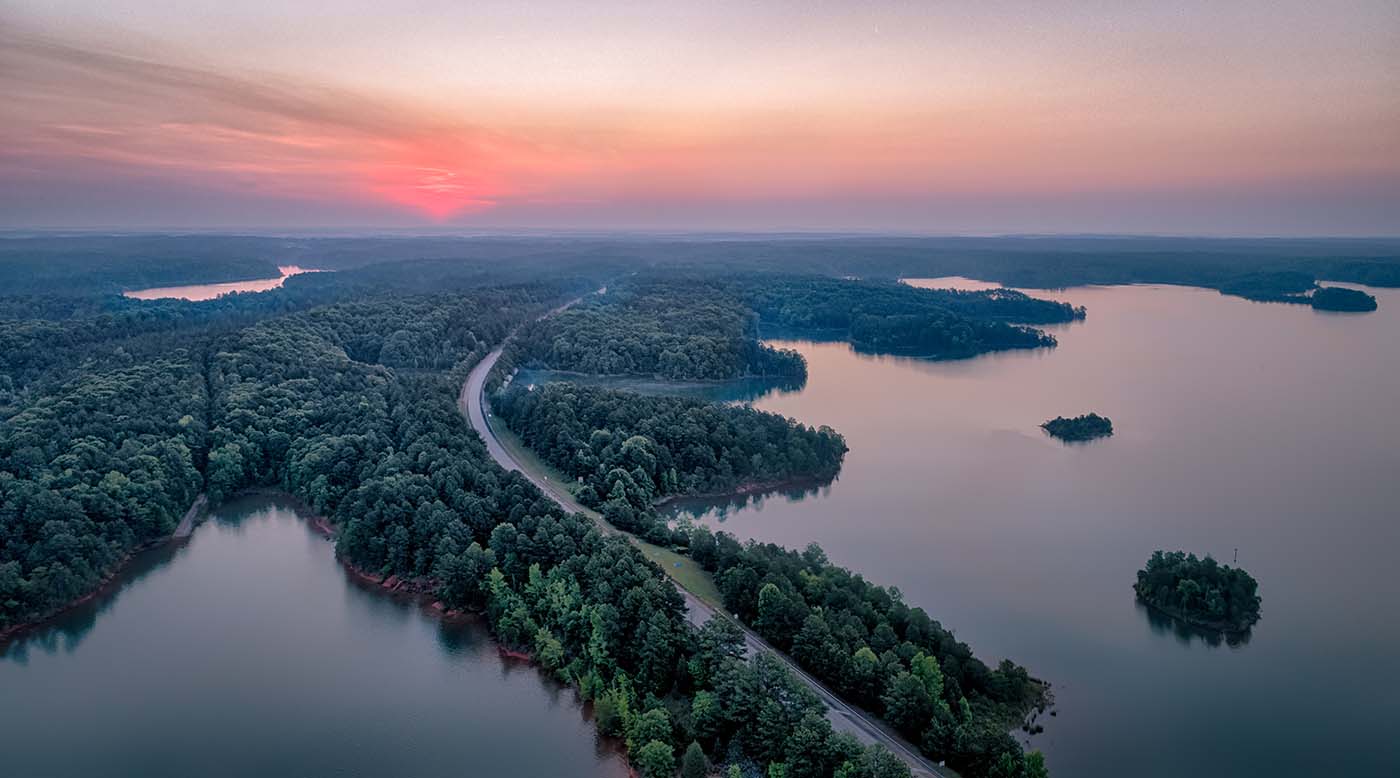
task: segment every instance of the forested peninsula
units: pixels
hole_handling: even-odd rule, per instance
[[[579,482],[575,494],[583,505],[598,509],[614,525],[666,543],[670,535],[653,519],[653,506],[658,500],[679,496],[729,493],[752,486],[781,484],[797,480],[828,481],[836,475],[847,448],[841,436],[829,428],[814,429],[783,417],[751,408],[563,383],[549,383],[533,389],[514,385],[494,398],[493,407],[499,418],[544,460]]]

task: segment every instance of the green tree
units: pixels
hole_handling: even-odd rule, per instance
[[[705,778],[707,771],[707,766],[705,754],[698,742],[692,741],[683,754],[681,769],[681,778]]]

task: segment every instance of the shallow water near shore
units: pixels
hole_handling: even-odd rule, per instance
[[[1324,315],[1303,306],[1255,303],[1196,288],[1133,285],[1029,293],[1088,306],[1087,321],[1047,328],[1059,339],[1059,348],[940,362],[861,355],[843,343],[774,342],[805,354],[810,380],[800,392],[761,397],[754,406],[839,430],[851,446],[838,480],[819,491],[680,503],[674,511],[736,535],[798,548],[818,541],[833,561],[902,591],[906,601],[923,607],[990,663],[1009,656],[1055,685],[1056,715],[1037,719],[1047,729],[1028,742],[1045,751],[1053,775],[1073,777],[1168,776],[1394,775],[1400,755],[1392,724],[1400,717],[1400,620],[1393,618],[1400,582],[1389,572],[1400,538],[1400,290],[1367,289],[1381,301],[1378,312]],[[1134,602],[1134,575],[1155,548],[1189,550],[1239,564],[1260,580],[1263,619],[1248,635],[1225,639],[1185,627]],[[1047,419],[1092,411],[1112,418],[1114,436],[1069,446],[1047,436],[1038,426]]]
[[[548,679],[527,663],[503,657],[479,620],[441,622],[416,604],[359,583],[334,559],[333,544],[298,517],[290,500],[258,494],[222,506],[184,542],[139,554],[113,590],[0,648],[0,773],[18,778],[81,776],[392,776],[589,776],[619,778],[627,774],[623,758],[598,736],[572,691]]]

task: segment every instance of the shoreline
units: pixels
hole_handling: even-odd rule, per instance
[[[1165,608],[1138,595],[1135,599],[1146,608],[1171,619],[1193,629],[1226,637],[1248,635],[1258,620],[1243,626],[1238,626],[1221,622],[1204,622],[1191,619],[1173,609]]]
[[[22,622],[0,629],[0,649],[28,632],[48,626],[70,612],[99,598],[120,589],[122,577],[129,569],[132,562],[140,555],[165,547],[184,543],[188,540],[201,515],[208,514],[207,496],[200,492],[170,534],[144,543],[130,550],[119,559],[91,591],[63,605],[56,610],[34,621]]]
[[[652,502],[652,507],[657,510],[679,502],[691,500],[704,501],[712,501],[763,494],[793,487],[810,487],[819,488],[834,483],[839,477],[839,472],[829,477],[813,476],[797,476],[773,481],[747,482],[741,484],[734,489],[725,491],[668,495]]]

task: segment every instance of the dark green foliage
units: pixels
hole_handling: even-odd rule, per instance
[[[188,352],[172,352],[166,358],[124,368],[90,373],[61,384],[0,424],[0,593],[0,628],[38,620],[93,590],[131,551],[168,535],[203,486],[198,467],[206,446],[204,382],[198,362]]]
[[[722,405],[670,396],[657,396],[565,383],[549,383],[530,390],[516,385],[493,398],[494,412],[534,451],[565,474],[582,481],[584,501],[599,508],[622,528],[635,529],[656,500],[676,495],[728,492],[744,485],[797,479],[831,479],[838,470],[847,447],[840,435],[828,428],[813,429],[783,417],[744,406]]]
[[[1003,752],[1020,761],[1021,749],[1006,732],[1040,701],[1044,690],[1020,667],[1006,660],[993,670],[974,657],[970,649],[920,609],[904,604],[896,591],[870,584],[860,576],[829,563],[821,549],[812,544],[803,553],[753,541],[742,545],[725,532],[691,541],[694,547],[715,545],[704,566],[715,574],[727,608],[775,646],[789,651],[801,666],[846,698],[882,716],[935,759],[944,759],[965,774],[982,775]],[[702,527],[694,535],[709,535]]]
[[[1072,418],[1060,417],[1045,422],[1041,426],[1051,436],[1070,442],[1086,441],[1113,435],[1113,426],[1111,420],[1095,413],[1090,413]]]
[[[753,376],[806,377],[805,361],[796,352],[776,350],[758,343],[752,315],[727,285],[713,280],[683,283],[631,279],[560,314],[526,326],[513,345],[515,363],[543,365],[553,369],[605,375],[643,375],[675,380],[714,380]]]
[[[1364,312],[1376,310],[1378,306],[1375,297],[1362,291],[1339,287],[1320,287],[1310,297],[1312,307],[1319,310],[1353,312]]]
[[[1220,631],[1244,631],[1259,620],[1261,599],[1257,593],[1257,582],[1244,570],[1219,564],[1209,556],[1201,559],[1180,551],[1165,553],[1159,550],[1150,557],[1145,568],[1138,571],[1134,591],[1143,602],[1170,615],[1197,626]]]
[[[764,324],[801,331],[826,331],[848,340],[862,350],[942,358],[966,357],[994,350],[1055,346],[1055,338],[1037,330],[1007,322],[1052,323],[1084,318],[1084,309],[1061,303],[1035,299],[1011,290],[976,292],[922,289],[894,282],[851,281],[816,277],[753,277],[739,282],[748,284],[744,294]]]

